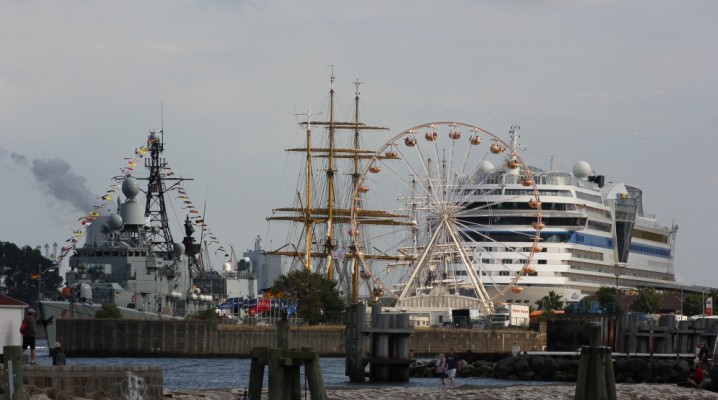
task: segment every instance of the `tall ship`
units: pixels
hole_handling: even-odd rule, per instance
[[[110,303],[118,307],[124,318],[139,319],[182,318],[215,308],[217,304],[233,296],[252,296],[256,278],[251,270],[238,268],[231,259],[220,273],[209,267],[209,255],[195,236],[196,228],[206,225],[199,215],[199,211],[185,207],[187,213],[184,217],[184,235],[179,239],[170,228],[167,210],[170,195],[187,198],[177,186],[186,179],[175,177],[163,156],[164,146],[164,132],[150,132],[142,150],[148,175],[143,178],[136,178],[129,172],[120,177],[124,202],[118,197],[116,210],[105,215],[91,211],[91,223],[87,226],[84,245],[73,249],[65,279],[66,284],[58,299],[38,301],[38,307],[43,320],[50,322],[46,327],[49,344],[58,340],[55,321],[62,318],[93,318],[102,305]],[[145,181],[144,190],[140,187],[140,181]],[[144,192],[144,199],[140,198],[140,192]]]
[[[297,115],[303,119],[299,123],[305,132],[304,146],[287,149],[288,152],[301,154],[302,160],[293,205],[274,209],[271,216],[267,218],[270,224],[289,223],[286,241],[262,253],[269,259],[283,258],[282,271],[301,269],[322,274],[328,279],[335,281],[348,303],[356,303],[359,297],[359,268],[353,247],[350,220],[355,188],[358,184],[361,171],[367,160],[374,158],[375,150],[365,148],[368,136],[381,135],[387,128],[368,124],[361,121],[359,80],[354,81],[355,95],[350,112],[341,115],[337,110],[334,84],[335,76],[331,74],[328,104],[325,111],[317,113],[308,112]],[[396,221],[398,216],[385,210],[364,210],[363,214],[371,214],[375,219],[385,221]]]
[[[576,302],[605,286],[623,289],[676,287],[673,263],[677,225],[662,226],[651,213],[644,212],[642,191],[638,187],[621,183],[607,183],[604,176],[595,174],[588,162],[578,161],[571,171],[538,168],[527,163],[519,145],[518,125],[511,127],[507,138],[496,135],[480,127],[462,123],[444,121],[418,125],[392,136],[363,167],[354,194],[351,215],[352,255],[359,260],[359,275],[368,301],[380,301],[405,312],[450,309],[478,310],[476,315],[490,314],[498,303],[524,304],[540,308],[540,301],[552,291],[567,303]],[[378,219],[361,211],[368,207],[393,213],[395,224],[378,224]]]

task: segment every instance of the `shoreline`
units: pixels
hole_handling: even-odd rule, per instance
[[[487,386],[461,385],[459,380],[458,388],[444,390],[436,388],[408,388],[391,386],[369,387],[326,387],[327,399],[336,400],[412,400],[419,398],[425,400],[450,398],[467,400],[471,399],[500,400],[529,399],[564,400],[573,400],[575,392],[575,383],[548,383],[544,385],[529,386],[525,385]],[[703,400],[718,399],[718,393],[696,388],[680,387],[675,384],[640,384],[616,384],[616,394],[617,400],[660,399],[674,400],[693,399]],[[207,400],[234,400],[243,398],[244,389],[210,389],[206,390],[181,390],[165,391],[165,397],[180,400],[202,399]],[[267,388],[263,389],[262,399],[268,399]],[[309,394],[307,390],[307,399]]]

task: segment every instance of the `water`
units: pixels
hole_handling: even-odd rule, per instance
[[[241,358],[83,358],[68,357],[66,365],[109,366],[154,366],[163,368],[164,386],[165,390],[198,389],[243,388],[249,385],[250,360]],[[350,383],[348,377],[344,375],[346,361],[342,358],[320,358],[320,364],[324,382],[326,387],[359,387],[378,386],[374,384],[356,384]],[[489,378],[457,378],[457,385],[466,385],[495,386],[524,384],[529,385],[541,385],[547,382],[519,381],[508,381]],[[430,378],[411,378],[407,384],[390,384],[395,387],[434,388],[438,385],[438,379]],[[41,346],[36,348],[38,365],[52,365],[47,346]],[[265,388],[267,385],[267,370],[265,370]],[[304,373],[302,368],[302,378]]]

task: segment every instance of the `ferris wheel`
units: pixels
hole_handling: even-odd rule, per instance
[[[509,142],[479,127],[457,122],[433,122],[420,125],[401,132],[382,145],[364,168],[354,192],[349,235],[352,242],[351,250],[357,264],[359,289],[363,296],[375,299],[390,297],[396,306],[417,307],[474,307],[489,308],[493,300],[510,290],[515,292],[523,289],[517,284],[522,277],[536,273],[536,266],[532,262],[534,254],[541,251],[540,232],[543,227],[539,195],[532,172],[517,151],[516,126],[512,127]]]

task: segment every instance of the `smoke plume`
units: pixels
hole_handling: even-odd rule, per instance
[[[12,151],[9,157],[17,164],[30,169],[34,178],[39,185],[42,191],[56,199],[69,203],[79,211],[86,212],[89,206],[88,199],[95,199],[96,195],[90,193],[86,186],[86,179],[72,172],[70,164],[66,161],[59,158],[44,159],[35,159],[30,162],[27,157]],[[4,158],[9,154],[7,150],[0,148],[0,159]]]

